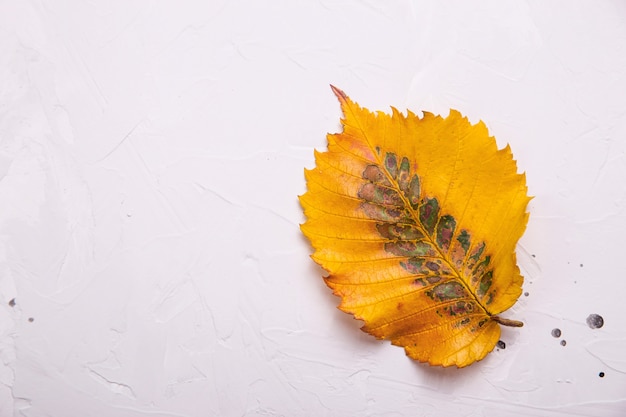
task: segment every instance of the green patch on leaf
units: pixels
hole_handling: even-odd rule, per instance
[[[420,222],[429,235],[433,234],[438,219],[439,207],[438,202],[436,198],[428,199],[428,198],[419,206],[419,218]]]

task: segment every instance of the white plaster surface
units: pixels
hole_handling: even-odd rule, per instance
[[[626,3],[622,1],[296,1],[35,0],[0,2],[0,416],[153,417],[230,416],[626,416],[626,266]],[[328,84],[333,83],[369,109],[407,108],[444,114],[456,108],[475,122],[483,119],[502,147],[509,142],[533,196],[529,226],[517,250],[527,293],[505,316],[525,321],[522,329],[503,329],[506,348],[465,369],[440,369],[414,363],[398,348],[359,332],[359,323],[335,308],[339,302],[323,284],[321,270],[308,258],[312,250],[297,228],[304,219],[296,197],[305,191],[303,169],[313,167],[313,150],[326,147],[325,133],[339,130],[340,108]],[[591,312],[604,316],[604,328],[591,330],[584,321]],[[562,329],[561,338],[551,337],[552,328]]]

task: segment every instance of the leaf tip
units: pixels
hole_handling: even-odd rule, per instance
[[[330,86],[333,92],[342,104],[348,101],[348,96],[340,89],[331,84]]]

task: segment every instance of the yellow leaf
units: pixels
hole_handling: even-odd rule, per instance
[[[332,87],[341,104],[344,115],[342,133],[328,135],[328,152],[315,152],[316,168],[305,171],[307,191],[300,199],[307,219],[301,228],[315,250],[312,258],[328,272],[325,282],[341,298],[340,309],[364,321],[363,331],[402,347],[411,358],[434,365],[463,367],[483,358],[495,347],[500,335],[500,324],[522,327],[522,322],[501,318],[499,314],[511,307],[520,295],[523,279],[516,264],[515,247],[525,228],[528,218],[526,207],[529,200],[524,173],[519,175],[509,147],[500,150],[482,122],[472,126],[459,112],[452,110],[446,119],[426,112],[421,118],[410,112],[405,116],[392,107],[392,115],[370,112],[352,101],[339,89]]]

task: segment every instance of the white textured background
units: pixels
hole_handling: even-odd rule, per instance
[[[4,1],[0,8],[0,416],[155,417],[220,416],[626,416],[626,266],[626,1],[611,1],[292,1]],[[527,293],[505,316],[523,320],[526,327],[502,332],[506,347],[464,370],[432,368],[411,362],[401,350],[358,331],[359,323],[335,308],[338,302],[321,280],[322,271],[308,258],[311,249],[297,227],[304,220],[296,197],[305,191],[303,167],[313,167],[313,149],[326,147],[325,133],[339,130],[340,108],[328,84],[332,82],[369,109],[407,108],[445,114],[452,106],[475,122],[482,118],[502,146],[509,142],[534,196],[529,227],[517,250]],[[591,312],[604,316],[604,328],[591,330],[584,321]],[[562,338],[550,336],[558,326]]]

